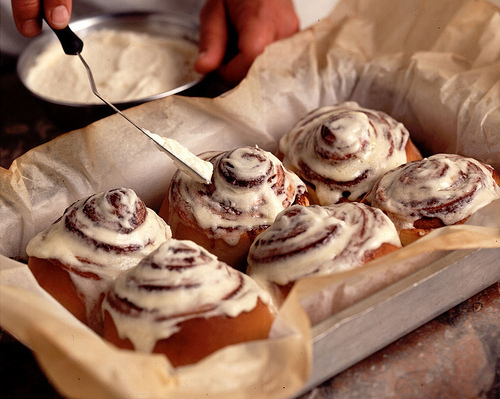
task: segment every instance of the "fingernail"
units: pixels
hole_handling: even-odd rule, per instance
[[[35,19],[30,19],[25,21],[24,21],[21,26],[21,30],[23,34],[29,37],[31,37],[39,33],[40,29],[40,22]]]
[[[55,7],[51,12],[51,22],[54,28],[59,29],[65,28],[66,26],[69,22],[70,16],[69,17],[69,12],[66,6],[62,5]]]

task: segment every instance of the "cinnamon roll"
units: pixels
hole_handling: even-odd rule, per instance
[[[27,246],[28,265],[40,285],[80,320],[98,332],[102,325],[100,306],[105,293],[114,279],[124,271],[137,264],[145,256],[171,237],[171,230],[163,220],[140,200],[133,190],[120,188],[93,195],[76,202],[66,209],[62,217],[32,239]]]
[[[385,113],[360,107],[357,103],[349,102],[338,105],[322,107],[311,112],[296,123],[292,130],[282,137],[279,142],[279,149],[284,165],[292,170],[311,186],[310,194],[315,196],[313,202],[322,205],[326,205],[349,201],[359,201],[371,188],[373,184],[383,173],[409,161],[422,158],[418,150],[410,139],[409,133],[404,126]]]
[[[217,350],[232,344],[267,338],[274,318],[274,309],[270,306],[270,296],[249,277],[220,261],[206,250],[191,241],[171,239],[165,243],[138,264],[116,280],[103,302],[102,308],[104,315],[104,338],[121,348],[165,354],[174,367],[195,363]]]
[[[329,275],[356,268],[378,257],[396,250],[401,247],[397,231],[388,217],[380,210],[361,203],[344,202],[327,206],[312,205],[308,207],[293,206],[285,210],[278,215],[274,224],[256,238],[249,251],[247,273],[261,284],[268,287],[274,295],[278,303],[286,296],[297,280],[305,277]]]
[[[444,226],[464,223],[470,215],[494,200],[500,198],[500,179],[498,174],[493,168],[474,159],[452,154],[436,154],[425,159],[408,163],[386,173],[374,186],[372,190],[367,196],[365,201],[375,207],[382,209],[391,219],[400,233],[401,239],[404,245],[408,244],[435,229]]]
[[[184,173],[177,172],[173,177],[167,195],[159,213],[171,227],[174,238],[192,240],[216,255],[219,259],[241,270],[246,267],[246,258],[250,244],[258,234],[269,226],[280,211],[294,204],[308,204],[306,185],[293,173],[284,168],[280,161],[272,154],[257,147],[242,147],[230,151],[205,154],[201,156],[215,165],[211,183],[207,185],[195,181]]]

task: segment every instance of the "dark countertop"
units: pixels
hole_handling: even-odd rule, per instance
[[[366,399],[385,398],[411,399],[415,398],[438,399],[498,399],[500,394],[500,282],[479,293],[357,364],[323,384],[308,394],[304,395],[299,399],[354,398],[362,398]]]
[[[304,395],[300,399],[347,398],[412,398],[445,399],[449,398],[476,399],[495,399],[500,397],[500,283],[497,283],[345,371]],[[15,73],[15,59],[1,55],[0,91],[0,166],[8,168],[13,160],[26,151],[63,133],[65,128],[57,125],[39,101],[35,99],[22,87]],[[0,397],[5,398],[51,399],[60,397],[40,370],[30,350],[25,347],[7,333],[0,329]],[[207,93],[215,94],[221,89],[217,83],[203,88]]]

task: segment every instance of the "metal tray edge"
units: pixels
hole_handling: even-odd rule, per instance
[[[422,325],[500,280],[500,268],[498,264],[500,249],[489,249],[461,250],[451,252],[442,258],[423,267],[419,270],[342,311],[313,327],[312,331],[313,341],[313,364],[310,379],[302,389],[292,397],[295,398],[303,394]],[[406,311],[411,305],[411,312]]]

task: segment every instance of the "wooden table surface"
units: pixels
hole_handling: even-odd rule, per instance
[[[498,399],[500,395],[500,284],[497,283],[338,375],[304,395],[299,399],[348,398],[378,398],[477,399]],[[45,108],[24,89],[18,80],[15,71],[15,59],[2,55],[1,60],[0,89],[0,166],[8,168],[13,159],[30,149],[63,133],[65,128],[57,125]],[[40,370],[31,352],[7,333],[0,329],[0,398],[61,398]]]

